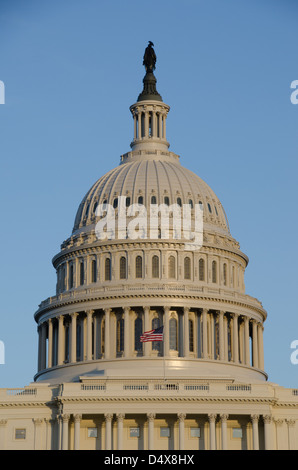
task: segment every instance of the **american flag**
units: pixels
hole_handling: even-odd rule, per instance
[[[163,341],[163,326],[160,327],[143,333],[143,335],[141,335],[140,340],[141,342],[156,341]]]

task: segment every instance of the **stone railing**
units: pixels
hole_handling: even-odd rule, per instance
[[[207,286],[197,286],[194,284],[171,283],[173,282],[163,283],[136,283],[132,284],[115,284],[86,288],[77,288],[48,298],[40,303],[39,308],[35,314],[41,313],[44,310],[58,306],[61,304],[76,301],[92,300],[92,298],[102,297],[103,299],[112,295],[135,294],[152,294],[156,292],[157,294],[168,293],[180,295],[183,294],[187,295],[201,295],[213,297],[215,299],[224,297],[225,299],[242,303],[252,307],[257,308],[264,312],[261,302],[255,298],[229,289],[209,287]]]

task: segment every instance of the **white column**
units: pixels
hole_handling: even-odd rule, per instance
[[[225,358],[224,353],[225,349],[224,336],[224,314],[223,310],[218,312],[219,316],[219,358],[220,360],[224,360]]]
[[[184,357],[189,357],[189,309],[188,307],[184,307]]]
[[[245,352],[245,363],[246,365],[250,365],[250,352],[249,333],[249,318],[245,316],[244,319],[244,334]]]
[[[288,429],[288,441],[289,445],[288,446],[288,450],[296,450],[296,442],[295,436],[295,420],[293,419],[289,419],[285,421],[287,421]]]
[[[259,355],[258,360],[259,364],[258,364],[260,369],[263,370],[264,370],[264,357],[263,338],[263,326],[260,322],[258,325],[258,349]]]
[[[42,370],[46,368],[46,346],[47,322],[43,322],[41,326],[41,368]]]
[[[75,415],[74,416],[74,450],[80,450],[80,423],[82,416],[83,415],[77,414]]]
[[[203,349],[203,358],[207,358],[208,356],[208,352],[207,333],[207,309],[203,309],[202,314],[202,331]]]
[[[178,414],[179,424],[179,450],[184,450],[185,448],[185,420],[186,414],[182,413],[180,413]]]
[[[110,314],[111,310],[112,309],[108,308],[104,310],[105,312],[105,346],[104,344],[105,350],[105,354],[104,352],[105,359],[111,358],[110,357]]]
[[[149,306],[145,306],[144,308],[143,306],[144,316],[144,331],[148,331],[151,330],[150,325],[150,308]],[[151,345],[151,342],[145,342],[144,345],[144,355],[149,357]]]
[[[227,423],[228,415],[226,414],[222,414],[221,416],[220,414],[221,420],[221,424],[222,442],[222,450],[227,450]]]
[[[253,321],[253,367],[259,368],[258,367],[258,346],[257,329],[257,323],[254,319]]]
[[[208,416],[209,420],[210,438],[210,450],[215,450],[216,448],[216,441],[215,426],[216,414],[209,414]]]
[[[7,420],[5,419],[0,419],[0,450],[6,450],[6,438],[7,438],[6,434],[6,430]]]
[[[42,419],[38,418],[34,419],[33,418],[34,424],[34,450],[42,450],[41,443],[41,425],[43,421]]]
[[[112,422],[113,414],[108,413],[104,415],[105,417],[105,450],[113,450],[111,449],[112,441]]]
[[[259,450],[259,434],[258,427],[259,415],[252,415],[251,418],[252,422],[253,436],[253,450]]]
[[[86,312],[87,316],[87,360],[92,360],[92,319],[94,311],[92,310],[90,310]]]
[[[130,307],[125,307],[124,310],[124,356],[125,358],[129,357],[130,347],[130,332],[129,327],[130,329],[129,318]]]
[[[77,319],[78,313],[72,313],[71,316],[71,323],[70,348],[70,362],[72,363],[76,362],[76,349],[77,343],[76,345],[77,337]]]
[[[263,416],[264,421],[264,425],[265,443],[265,450],[272,450],[272,417],[269,415],[265,415],[266,416]]]
[[[165,357],[169,356],[170,345],[169,338],[169,318],[170,308],[168,307],[164,307],[164,355]]]
[[[147,414],[148,422],[148,450],[153,450],[154,448],[154,424],[155,414],[153,413],[149,413]]]
[[[123,422],[125,415],[126,414],[120,413],[116,415],[117,417],[117,450],[122,450],[123,448]]]
[[[60,315],[58,318],[59,322],[58,327],[58,365],[59,365],[63,364],[65,356],[64,344],[65,342],[64,333],[65,335],[64,324],[64,319],[63,315]]]
[[[160,112],[158,117],[159,127],[159,138],[162,138],[162,115]]]
[[[52,367],[52,363],[53,347],[53,326],[52,319],[49,319],[48,322],[48,363],[47,367],[50,368]]]
[[[142,113],[139,109],[138,111],[138,139],[141,139],[142,137]]]
[[[66,414],[64,415],[62,415],[62,450],[68,450],[68,432],[69,420],[70,416]]]
[[[233,358],[234,362],[238,363],[239,361],[239,347],[238,328],[238,315],[239,314],[235,313],[233,315]]]

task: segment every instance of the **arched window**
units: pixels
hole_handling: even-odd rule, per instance
[[[210,204],[208,202],[207,206],[208,204],[208,209],[210,213],[212,213],[212,209]]]
[[[213,261],[212,264],[212,282],[215,283],[217,282],[217,265],[216,261]]]
[[[189,322],[189,350],[190,352],[194,352],[194,324],[193,320],[190,319]]]
[[[233,265],[232,267],[231,282],[231,286],[234,287],[235,285],[235,268]]]
[[[205,264],[204,259],[201,258],[199,261],[199,279],[200,281],[204,281],[205,279]]]
[[[126,198],[125,204],[126,202],[126,207],[129,207],[130,205],[131,199],[128,195]]]
[[[137,256],[136,259],[135,264],[136,278],[142,278],[142,258],[141,256]]]
[[[164,204],[168,206],[169,206],[170,202],[169,203],[169,198],[170,197],[166,196],[164,198]]]
[[[138,204],[143,205],[143,196],[139,196],[138,199]]]
[[[189,199],[189,204],[191,209],[193,209],[193,203],[192,199]]]
[[[113,207],[115,210],[118,206],[118,197],[116,197],[113,202]]]
[[[176,276],[175,259],[175,257],[171,255],[168,260],[168,277],[172,279],[174,279]]]
[[[225,262],[223,265],[223,282],[226,287],[227,284],[227,265]]]
[[[105,279],[106,281],[111,280],[111,262],[110,258],[106,258],[105,263]]]
[[[141,317],[137,317],[135,321],[135,351],[141,351],[142,349],[142,344],[140,340],[140,338],[142,334],[142,319]]]
[[[188,280],[192,279],[191,278],[191,261],[189,257],[185,257],[184,260],[184,278]]]
[[[161,351],[162,342],[160,341],[153,341],[152,344],[152,350]],[[160,327],[161,325],[160,319],[157,317],[152,320],[152,329],[155,329]]]
[[[91,269],[91,282],[94,283],[97,281],[97,265],[96,260],[92,260]]]
[[[181,208],[182,204],[182,201],[180,197],[178,197],[177,199],[177,203]]]
[[[152,196],[151,199],[151,204],[157,204],[156,196]]]
[[[80,264],[80,285],[82,286],[84,283],[84,261],[81,261]]]
[[[126,279],[126,259],[123,255],[120,259],[120,279]]]
[[[117,320],[117,353],[120,353],[124,351],[124,318],[123,320],[122,318]]]
[[[159,257],[156,255],[155,254],[152,258],[152,278],[159,278]]]
[[[177,321],[175,318],[171,318],[169,322],[169,341],[170,349],[173,350],[177,351],[178,342],[177,339]]]

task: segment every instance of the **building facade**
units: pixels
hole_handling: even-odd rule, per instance
[[[260,301],[245,293],[244,273],[249,260],[231,234],[224,208],[212,189],[199,177],[181,165],[179,156],[170,151],[166,135],[166,121],[169,108],[157,91],[154,72],[156,57],[150,42],[144,54],[145,74],[142,91],[130,109],[133,119],[133,138],[130,151],[121,156],[119,165],[98,180],[87,193],[79,206],[71,236],[62,243],[60,252],[52,259],[57,275],[56,295],[42,301],[35,315],[38,333],[38,369],[33,382],[23,389],[0,389],[0,445],[2,449],[186,450],[221,449],[298,449],[298,390],[285,388],[269,382],[264,367],[263,330],[267,314]],[[141,341],[144,333],[163,327],[163,341]],[[201,231],[193,232],[198,216],[202,219]],[[190,234],[198,233],[199,244],[193,243]]]

